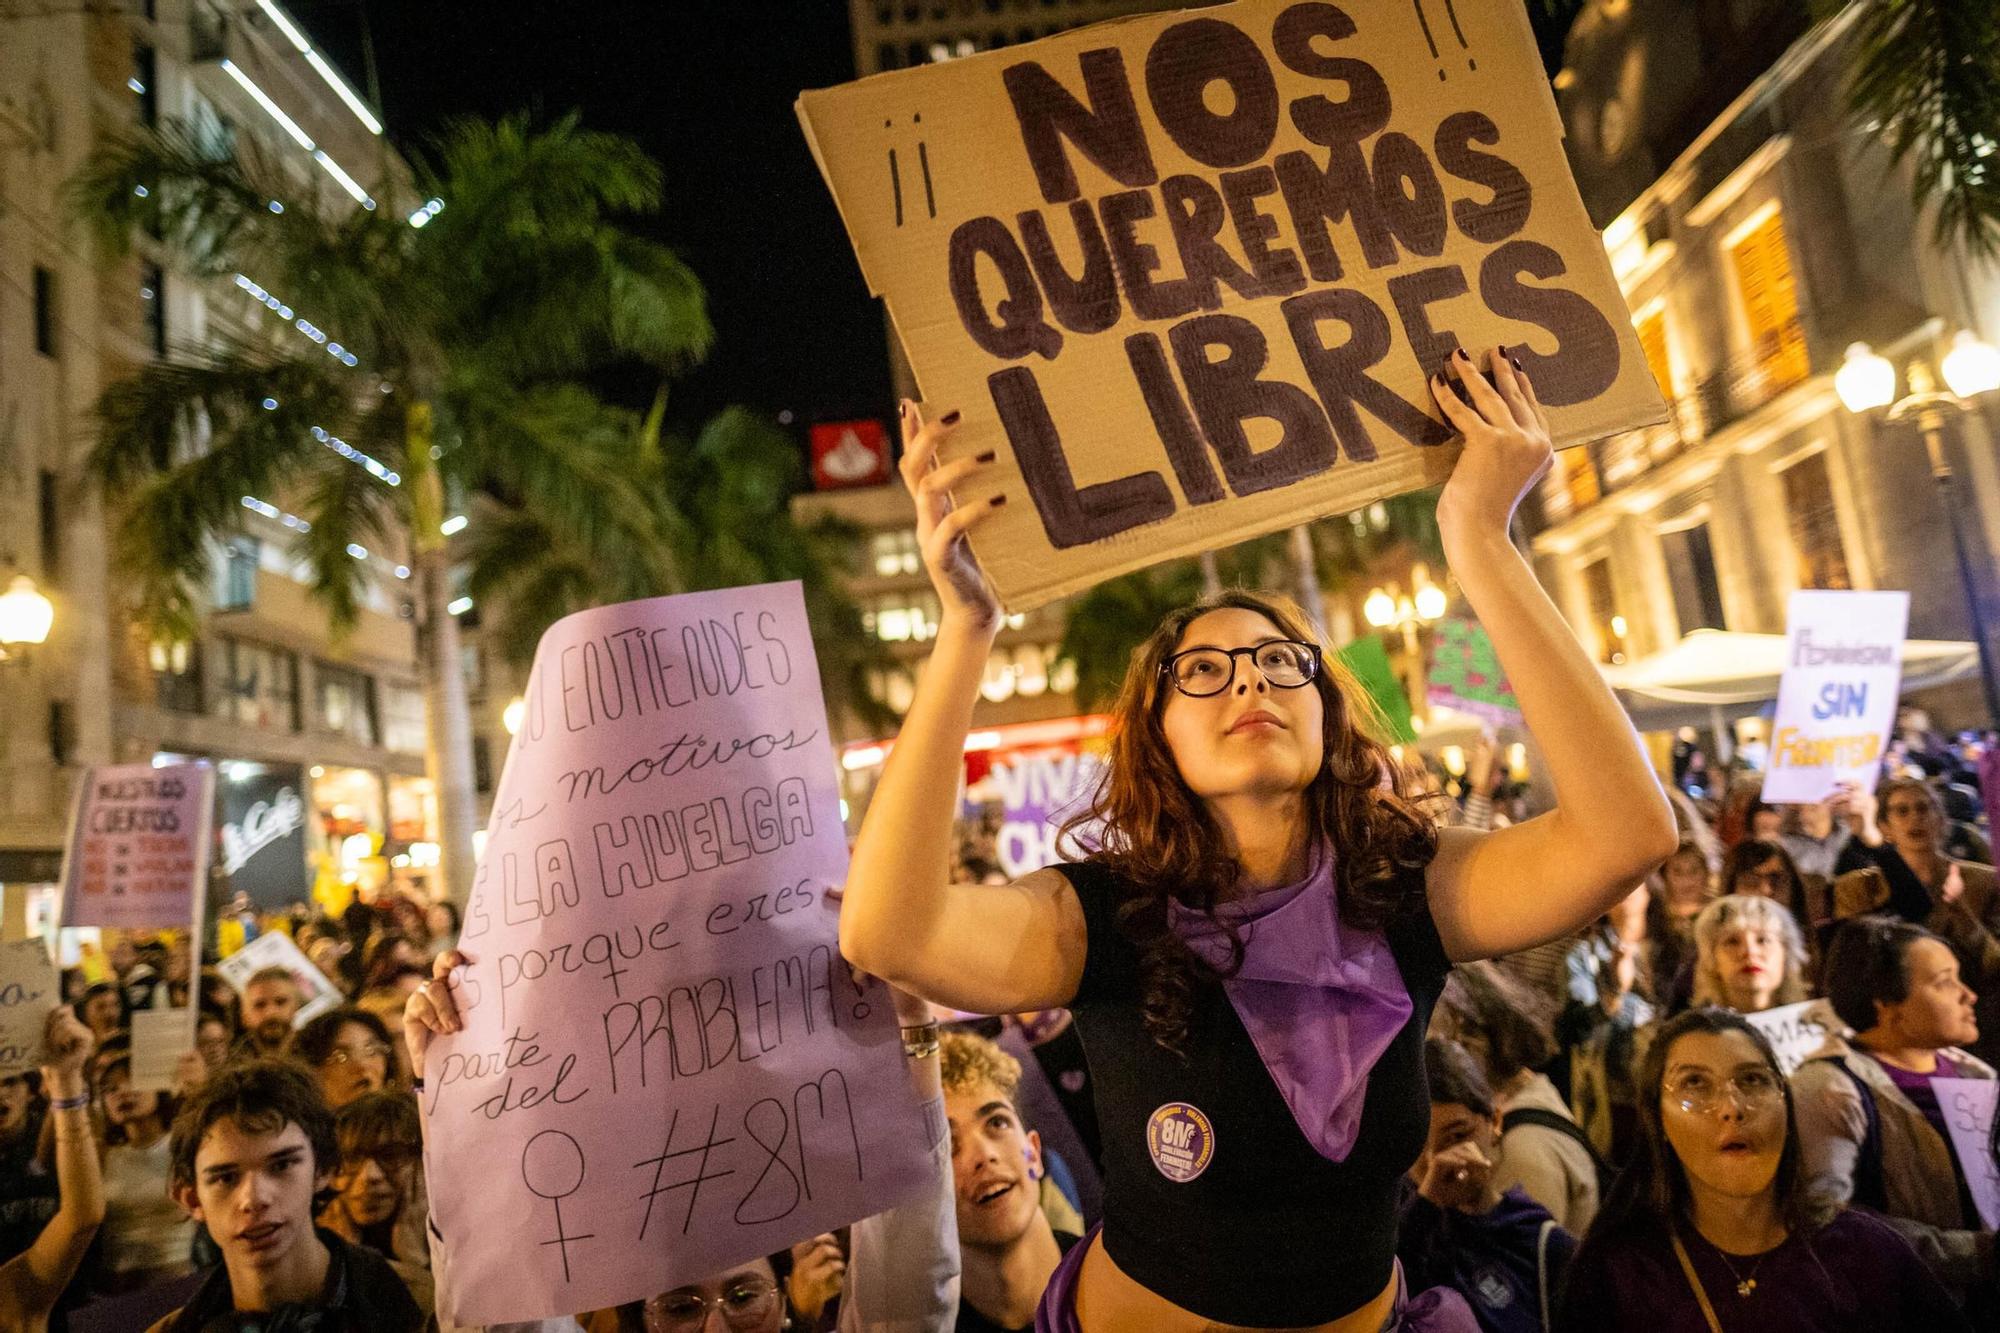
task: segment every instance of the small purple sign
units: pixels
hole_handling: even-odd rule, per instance
[[[1212,1161],[1215,1149],[1215,1137],[1211,1121],[1197,1108],[1184,1102],[1171,1102],[1161,1106],[1151,1115],[1147,1127],[1147,1146],[1153,1161],[1162,1174],[1175,1183],[1188,1183],[1200,1176]]]

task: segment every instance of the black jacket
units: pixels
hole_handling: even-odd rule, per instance
[[[237,1312],[227,1269],[220,1265],[213,1269],[190,1302],[155,1328],[166,1333],[418,1333],[426,1319],[404,1285],[381,1257],[322,1229],[315,1232],[331,1253],[326,1279],[319,1298],[309,1304],[290,1304],[268,1312]]]

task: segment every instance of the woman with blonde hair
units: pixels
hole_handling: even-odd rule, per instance
[[[1693,1006],[1713,1005],[1748,1014],[1808,999],[1806,979],[1808,956],[1801,928],[1790,911],[1771,898],[1734,893],[1711,902],[1695,920],[1696,959],[1694,969],[1692,1000]]]

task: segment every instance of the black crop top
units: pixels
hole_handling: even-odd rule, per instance
[[[1119,1268],[1155,1293],[1206,1319],[1245,1326],[1294,1327],[1334,1321],[1373,1300],[1390,1279],[1395,1252],[1397,1183],[1416,1159],[1429,1132],[1429,1102],[1422,1060],[1424,1034],[1450,965],[1428,909],[1385,931],[1415,1011],[1370,1074],[1358,1136],[1344,1163],[1323,1158],[1304,1136],[1220,984],[1196,987],[1185,1060],[1159,1046],[1143,1026],[1139,952],[1115,925],[1121,886],[1109,868],[1085,863],[1059,866],[1074,888],[1086,918],[1088,951],[1079,991],[1070,1005],[1091,1071],[1102,1140],[1105,1195],[1104,1244]]]

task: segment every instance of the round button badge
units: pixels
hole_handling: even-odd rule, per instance
[[[1214,1159],[1215,1136],[1211,1122],[1198,1108],[1183,1102],[1168,1102],[1152,1113],[1147,1125],[1147,1146],[1156,1168],[1174,1183],[1188,1183],[1200,1176]]]

